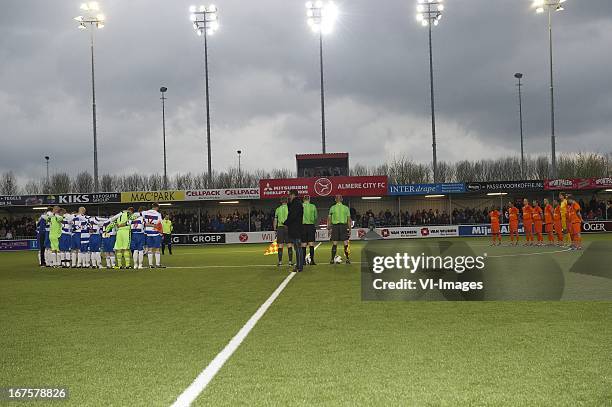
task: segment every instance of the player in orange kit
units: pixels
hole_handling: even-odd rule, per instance
[[[567,208],[568,214],[568,221],[569,219],[568,227],[571,232],[572,242],[572,249],[577,250],[582,250],[581,231],[581,225],[583,220],[582,218],[580,205],[576,201],[571,195],[568,199],[568,204]]]
[[[553,200],[553,223],[554,233],[557,237],[557,243],[559,246],[563,246],[563,236],[562,215],[561,208],[559,203],[557,200]]]
[[[523,206],[522,211],[524,228],[525,232],[526,240],[525,246],[529,246],[534,244],[533,241],[533,216],[532,218],[533,208],[529,204],[528,199],[523,199]]]
[[[493,246],[497,244],[501,246],[502,242],[500,227],[500,212],[494,206],[489,213],[491,224],[491,231],[492,241],[491,245]]]
[[[518,245],[519,239],[518,229],[519,221],[519,210],[513,202],[509,202],[508,214],[509,220],[509,230],[510,234],[511,244]]]
[[[553,206],[550,204],[548,199],[544,199],[544,219],[545,231],[547,235],[548,239],[548,245],[554,244],[553,223],[554,214],[553,213]]]
[[[542,210],[537,201],[538,200],[534,200],[532,210],[532,216],[534,224],[534,231],[537,238],[537,245],[542,247],[543,243],[543,233],[542,235],[543,227],[543,221]]]

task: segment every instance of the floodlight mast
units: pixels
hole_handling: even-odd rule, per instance
[[[190,6],[190,20],[198,36],[204,36],[204,52],[205,74],[205,87],[206,109],[207,152],[208,160],[208,178],[209,184],[212,180],[211,143],[210,109],[209,86],[208,57],[208,36],[213,34],[219,29],[218,16],[218,8],[214,5],[205,6],[201,5],[198,7],[194,6]]]
[[[96,108],[95,85],[95,73],[94,50],[94,27],[99,29],[104,27],[106,19],[104,15],[100,10],[99,4],[95,1],[85,3],[81,4],[80,9],[84,14],[73,18],[79,23],[78,28],[82,30],[89,29],[90,33],[91,68],[92,100],[93,143],[94,175],[94,192],[99,192],[98,160],[97,141],[97,121]]]
[[[417,5],[417,13],[416,18],[423,26],[428,27],[429,51],[430,83],[431,124],[432,132],[432,156],[433,178],[434,182],[438,182],[437,148],[436,135],[435,108],[434,88],[433,65],[432,36],[432,25],[437,26],[442,16],[442,12],[444,8],[443,0],[418,0]]]
[[[556,151],[555,120],[554,88],[553,67],[553,45],[552,22],[552,16],[553,12],[564,11],[563,3],[567,0],[533,0],[532,6],[538,14],[543,13],[546,9],[548,12],[548,23],[549,45],[549,57],[550,79],[550,97],[551,119],[551,170],[550,174],[551,178],[557,178]]]
[[[338,10],[334,2],[318,0],[319,1],[308,1],[306,4],[306,10],[307,22],[313,32],[318,34],[319,39],[320,85],[321,113],[321,133],[322,153],[326,154],[326,132],[325,109],[324,71],[323,54],[323,35],[331,33],[338,15]]]

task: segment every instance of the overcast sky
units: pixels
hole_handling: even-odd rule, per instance
[[[169,172],[200,172],[206,169],[203,40],[195,34],[188,18],[190,1],[176,0],[100,0],[108,24],[96,33],[96,72],[100,173],[162,172],[162,152],[160,86],[167,86],[167,135]],[[241,149],[243,168],[294,168],[295,153],[320,152],[320,125],[318,41],[306,24],[304,0],[218,0],[221,28],[209,41],[213,169],[224,169],[237,165],[236,150]],[[548,49],[546,16],[534,14],[530,0],[447,0],[444,18],[433,34],[439,159],[451,161],[519,154],[517,93],[513,73],[524,72],[524,124],[527,153],[549,153]],[[341,15],[333,33],[324,39],[328,152],[350,152],[352,163],[375,165],[401,155],[426,163],[431,157],[427,31],[415,21],[415,0],[337,0]],[[79,14],[79,1],[3,0],[0,16],[0,171],[13,170],[21,180],[43,175],[45,154],[51,156],[52,171],[78,172],[92,169],[91,93],[88,33],[78,30],[72,18]],[[555,62],[558,146],[560,152],[590,151],[607,153],[612,147],[612,0],[568,1],[564,12],[554,14]]]

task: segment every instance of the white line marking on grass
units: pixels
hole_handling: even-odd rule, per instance
[[[290,273],[277,288],[272,294],[260,307],[225,347],[196,378],[191,384],[176,400],[171,407],[187,407],[200,395],[214,377],[240,345],[257,323],[295,275],[297,273]]]
[[[510,254],[504,255],[489,255],[486,257],[491,258],[512,257],[525,256],[530,256],[548,254],[559,253],[571,251],[571,249],[562,249],[564,250],[559,250],[543,252],[527,253]]]

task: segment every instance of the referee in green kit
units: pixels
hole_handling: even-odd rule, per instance
[[[309,246],[310,250],[310,265],[316,265],[314,256],[315,252],[316,230],[316,223],[318,219],[318,214],[316,206],[310,202],[310,197],[305,195],[303,202],[303,216],[302,243],[304,262],[305,265],[306,247]]]
[[[331,207],[329,211],[328,224],[328,231],[331,227],[331,233],[332,247],[330,264],[334,264],[334,258],[336,257],[337,249],[337,245],[339,241],[342,241],[344,245],[344,251],[346,258],[346,264],[350,264],[349,254],[348,249],[351,227],[350,208],[342,203],[343,199],[341,195],[336,195],[335,199],[336,204]]]

